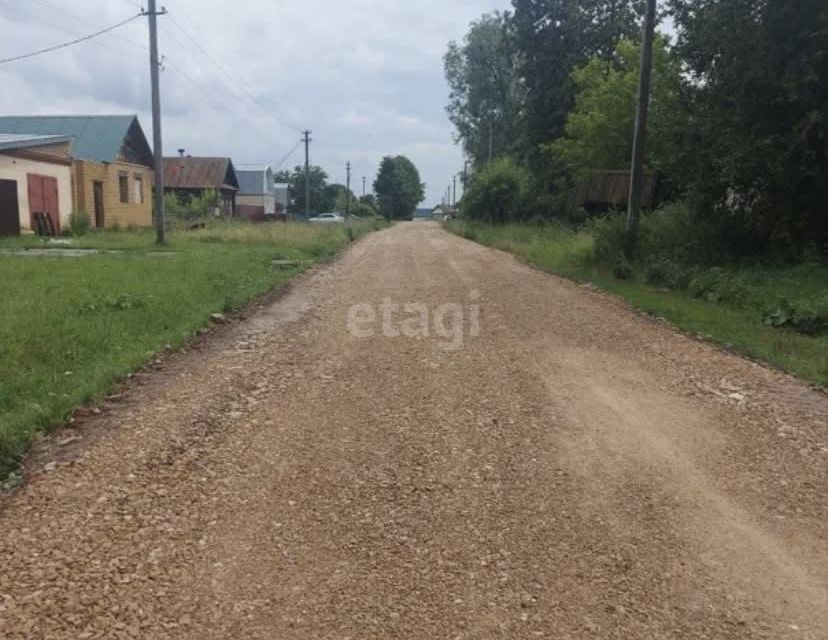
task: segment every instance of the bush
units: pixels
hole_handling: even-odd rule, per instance
[[[527,194],[528,173],[509,158],[501,158],[490,163],[474,175],[468,190],[462,200],[462,215],[470,219],[499,224],[520,218]]]
[[[626,239],[626,220],[624,216],[619,214],[612,214],[607,216],[590,220],[587,227],[594,239],[593,250],[593,257],[596,262],[609,266],[617,265],[620,261],[625,260],[624,251]]]
[[[70,235],[77,237],[85,235],[91,227],[91,220],[89,215],[82,209],[71,214],[69,218],[69,227]]]
[[[763,322],[766,326],[781,327],[789,327],[800,333],[808,335],[819,335],[828,332],[828,296],[824,296],[814,301],[801,301],[792,303],[785,299],[781,300],[763,315]]]

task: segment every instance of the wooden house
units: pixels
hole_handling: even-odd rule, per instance
[[[235,168],[230,158],[178,156],[164,158],[164,191],[170,193],[174,193],[184,202],[195,196],[200,196],[211,190],[219,193],[221,204],[221,215],[232,216],[236,213],[236,196],[239,190],[239,183]]]

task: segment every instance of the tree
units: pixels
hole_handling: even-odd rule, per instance
[[[693,131],[686,141],[688,164],[685,177],[695,210],[718,222],[733,254],[780,254],[794,257],[809,248],[828,253],[828,216],[824,213],[828,194],[828,55],[828,4],[821,0],[670,0],[678,35],[677,52],[686,65]]]
[[[571,175],[577,178],[596,170],[628,169],[632,152],[635,106],[639,75],[640,43],[624,39],[617,45],[615,56],[616,64],[608,69],[604,59],[594,57],[585,65],[574,70],[572,76],[576,91],[575,106],[566,119],[565,136],[544,146],[548,151],[562,160]],[[685,128],[681,121],[685,112],[679,103],[680,89],[680,63],[671,56],[665,38],[659,37],[655,43],[650,117],[648,127],[646,166],[650,170],[662,170],[672,174],[678,170],[676,157],[679,155],[674,133]]]
[[[492,133],[491,147],[494,156],[512,152],[517,147],[522,123],[522,115],[525,96],[522,83],[518,75],[517,61],[511,43],[509,13],[494,12],[483,16],[471,24],[462,44],[451,41],[444,57],[445,75],[450,88],[450,99],[447,112],[456,129],[456,138],[476,168],[489,160],[489,137]]]
[[[522,217],[528,183],[526,172],[511,158],[500,158],[488,164],[474,174],[469,187],[462,200],[461,209],[464,217],[495,224],[499,224]]]
[[[310,209],[311,213],[331,212],[335,205],[336,193],[331,191],[327,182],[328,175],[320,166],[310,166]],[[305,213],[305,172],[303,166],[296,166],[292,172],[286,171],[278,172],[275,176],[275,181],[289,183],[290,210],[295,213]]]
[[[398,220],[407,219],[412,219],[417,206],[424,199],[424,186],[420,179],[420,175],[414,164],[404,156],[385,156],[381,162],[377,177],[373,185],[374,192],[376,193],[380,211],[385,218]]]
[[[636,2],[632,0],[513,0],[512,34],[521,74],[526,88],[526,119],[527,153],[536,171],[543,171],[540,144],[563,137],[568,114],[574,105],[575,89],[571,74],[575,67],[584,64],[594,57],[604,60],[608,70],[614,65],[617,44],[621,39],[638,35]]]

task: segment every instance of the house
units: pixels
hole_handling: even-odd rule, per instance
[[[274,175],[272,169],[268,166],[262,167],[247,167],[241,168],[236,172],[239,184],[239,191],[236,198],[238,214],[251,220],[261,221],[275,215]]]
[[[71,137],[72,177],[72,209],[77,212],[84,211],[89,215],[95,227],[130,226],[152,226],[153,154],[136,115],[106,115],[101,116],[0,116],[0,133],[31,135],[55,135]]]
[[[174,193],[184,202],[195,196],[201,196],[207,191],[213,190],[219,194],[221,201],[221,213],[226,216],[233,216],[236,212],[236,199],[239,188],[239,183],[234,165],[229,157],[193,157],[184,155],[177,157],[167,157],[163,159],[165,193]]]
[[[59,233],[67,224],[73,209],[72,198],[72,173],[71,140],[69,136],[25,134],[0,134],[0,235],[19,235],[22,230],[30,230],[52,235]]]
[[[450,207],[443,205],[437,205],[432,211],[431,215],[432,219],[441,221],[448,220],[452,219],[455,215],[456,211]]]

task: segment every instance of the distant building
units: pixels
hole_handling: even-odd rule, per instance
[[[216,191],[221,197],[221,213],[226,216],[233,216],[236,212],[236,198],[240,187],[235,168],[230,158],[222,157],[202,157],[181,156],[164,158],[164,191],[177,194],[182,201],[186,201],[195,196],[201,196],[207,191]]]
[[[152,212],[153,156],[151,148],[136,115],[98,116],[0,116],[0,133],[24,135],[56,135],[71,138],[72,178],[72,210],[88,214],[97,229],[115,225],[152,226]]]
[[[19,235],[22,230],[38,231],[44,234],[56,235],[66,226],[73,209],[72,196],[72,173],[71,140],[69,136],[27,134],[0,134],[0,235]]]
[[[268,166],[262,167],[249,167],[239,168],[236,172],[239,184],[239,191],[236,198],[238,214],[252,220],[263,220],[275,215],[274,175],[272,169]]]

